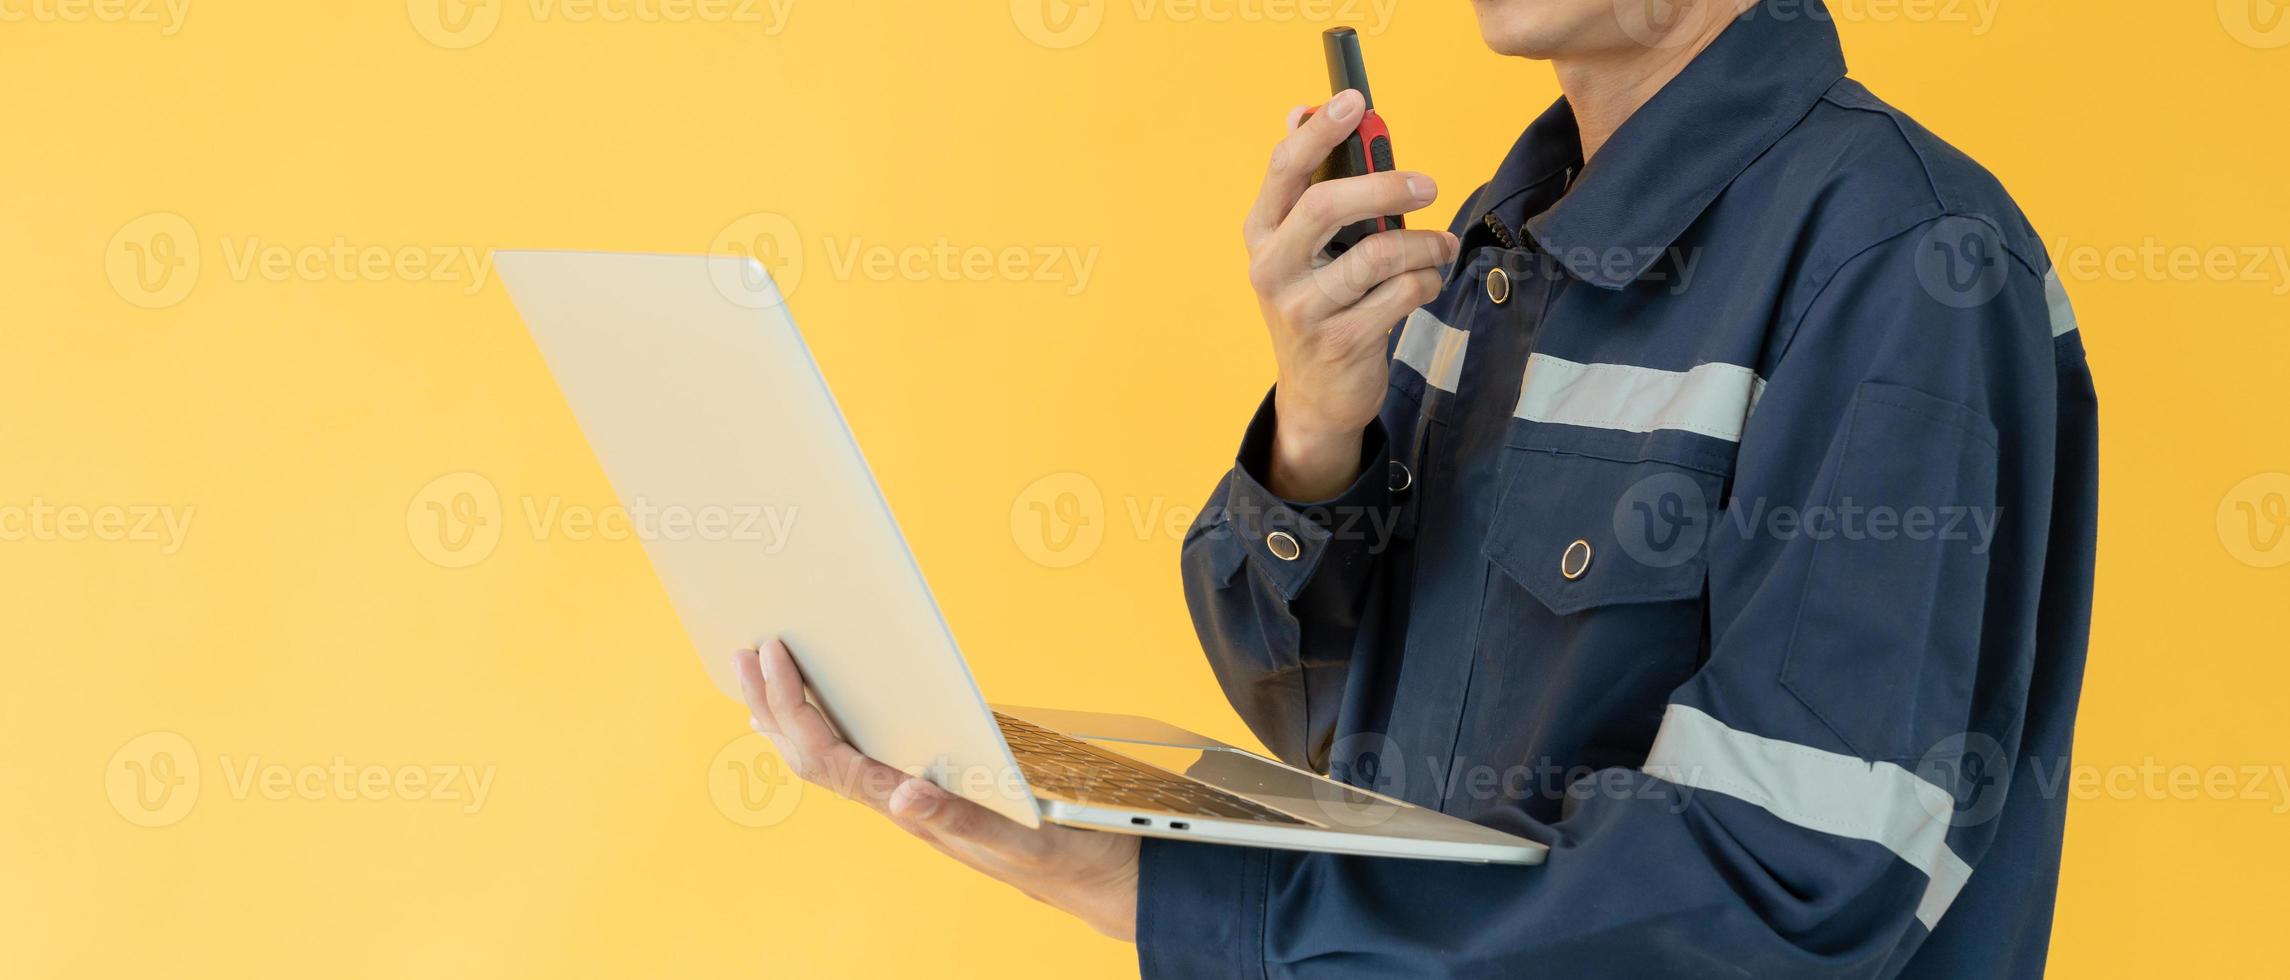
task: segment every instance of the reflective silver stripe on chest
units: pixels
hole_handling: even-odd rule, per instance
[[[1394,359],[1411,367],[1432,387],[1452,394],[1456,391],[1464,361],[1469,336],[1466,331],[1447,325],[1426,310],[1420,308],[1412,312],[1404,324]]]
[[[1667,428],[1688,431],[1731,442],[1738,442],[1749,415],[1766,384],[1750,367],[1709,362],[1681,372],[1610,363],[1580,363],[1537,353],[1530,357],[1514,416],[1525,420],[1643,433]]]

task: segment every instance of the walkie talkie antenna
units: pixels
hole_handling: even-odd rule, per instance
[[[1322,35],[1324,52],[1332,95],[1354,88],[1362,94],[1367,109],[1374,109],[1373,95],[1369,87],[1358,35],[1355,29],[1345,25],[1326,30]]]

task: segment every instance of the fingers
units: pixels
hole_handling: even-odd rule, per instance
[[[974,863],[979,851],[989,852],[1005,861],[1038,859],[1050,844],[1047,837],[918,777],[908,775],[868,757],[837,737],[820,711],[805,698],[802,677],[784,643],[774,639],[760,651],[744,649],[734,654],[735,671],[753,722],[802,778],[868,805],[912,833],[955,856]]]
[[[1367,237],[1334,261],[1315,270],[1312,275],[1320,308],[1309,312],[1321,317],[1356,303],[1383,282],[1401,274],[1426,269],[1435,270],[1454,260],[1460,248],[1459,238],[1445,231],[1391,230]]]
[[[1347,90],[1330,99],[1325,106],[1298,125],[1293,122],[1300,113],[1291,110],[1291,130],[1276,147],[1258,197],[1244,224],[1244,239],[1252,249],[1278,227],[1311,183],[1311,176],[1330,151],[1356,130],[1364,112],[1364,99],[1357,91]]]
[[[802,677],[783,643],[775,639],[760,652],[742,650],[735,657],[743,694],[758,727],[802,778],[886,813],[890,794],[906,775],[864,755],[838,737],[819,710],[805,699]]]
[[[978,804],[952,794],[922,778],[909,778],[890,794],[888,813],[911,830],[942,843],[963,842],[1011,857],[1037,856],[1047,844],[1046,835],[1029,829]]]
[[[1310,185],[1277,229],[1260,242],[1254,256],[1283,268],[1303,270],[1312,268],[1314,259],[1340,229],[1352,223],[1386,215],[1398,215],[1415,211],[1435,201],[1439,192],[1435,181],[1427,175],[1404,170],[1327,181]]]
[[[751,727],[771,741],[777,751],[792,762],[791,749],[777,725],[763,696],[764,682],[762,677],[758,652],[753,649],[742,649],[734,653],[735,674],[738,678],[743,701],[749,712]]]
[[[850,779],[863,757],[836,736],[816,709],[806,700],[804,682],[784,644],[775,638],[759,654],[763,685],[763,697],[774,725],[786,736],[798,758],[793,760],[805,779],[825,785],[842,795],[852,796]]]
[[[1336,326],[1339,330],[1387,331],[1406,317],[1410,312],[1436,298],[1445,280],[1437,269],[1417,269],[1385,280],[1342,315]]]

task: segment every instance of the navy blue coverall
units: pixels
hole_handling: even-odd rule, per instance
[[[1566,104],[1545,111],[1452,223],[1464,246],[1441,295],[1394,330],[1388,399],[1363,439],[1363,476],[1333,501],[1279,500],[1262,485],[1273,422],[1269,398],[1183,546],[1183,577],[1199,634],[1227,697],[1283,760],[1552,845],[1541,867],[1376,859],[1151,840],[1144,842],[1137,940],[1148,977],[2040,977],[2062,845],[2065,770],[2087,643],[2096,511],[2096,402],[2073,312],[2035,232],[1992,175],[1848,78],[1834,28],[1816,2],[1754,6],[1624,125],[1587,166]]]

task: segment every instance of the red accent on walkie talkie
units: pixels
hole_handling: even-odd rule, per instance
[[[1367,109],[1356,131],[1361,153],[1358,161],[1361,174],[1386,172],[1392,169],[1391,142],[1387,124],[1374,109]],[[1375,231],[1380,232],[1404,226],[1398,215],[1375,218]]]

